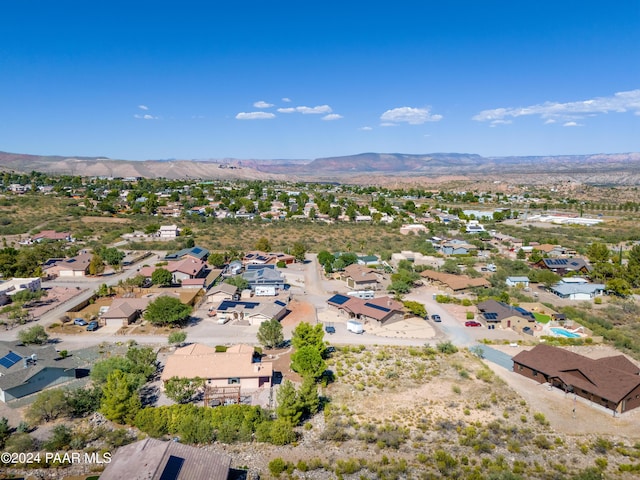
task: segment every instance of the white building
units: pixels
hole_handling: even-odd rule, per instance
[[[179,230],[177,226],[175,225],[170,225],[166,226],[161,226],[159,230],[159,235],[161,239],[175,239],[179,234]]]

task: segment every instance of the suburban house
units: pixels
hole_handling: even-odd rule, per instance
[[[477,247],[464,241],[456,239],[451,240],[442,242],[439,247],[441,252],[446,255],[468,255],[472,252],[477,251]]]
[[[216,315],[219,320],[228,321],[230,320],[242,322],[252,325],[260,325],[262,322],[271,320],[273,318],[280,320],[285,317],[288,312],[287,308],[287,303],[281,300],[276,300],[272,302],[266,302],[223,300],[216,306],[209,308],[209,315]]]
[[[340,276],[347,284],[351,288],[355,290],[379,290],[382,286],[379,281],[382,277],[375,269],[358,264],[353,264],[346,267]]]
[[[148,297],[141,298],[117,298],[113,300],[107,311],[100,315],[105,325],[110,326],[114,325],[119,327],[128,325],[136,321],[146,309],[152,298]]]
[[[561,298],[572,300],[590,300],[604,293],[605,289],[605,284],[595,283],[589,283],[584,279],[577,279],[581,281],[572,281],[574,278],[566,278],[557,283],[549,288],[549,291]]]
[[[208,259],[209,254],[209,250],[203,247],[195,246],[194,247],[186,248],[174,253],[165,256],[164,260],[169,261],[177,261],[189,256],[204,262]]]
[[[45,269],[45,273],[47,276],[60,277],[85,277],[89,272],[89,266],[94,254],[87,253],[83,253],[71,258],[58,261],[56,261]]]
[[[206,292],[206,303],[217,303],[221,302],[225,300],[233,300],[237,293],[237,287],[233,285],[226,283],[222,283],[218,285],[213,287]]]
[[[587,275],[591,271],[591,267],[583,258],[541,258],[534,266],[538,268],[542,268],[550,270],[559,275],[565,275],[570,272],[575,272]]]
[[[421,233],[428,233],[428,229],[425,225],[421,224],[405,224],[400,227],[400,233],[404,235],[413,234],[417,235]]]
[[[187,445],[179,442],[163,441],[152,438],[147,438],[118,448],[115,454],[100,475],[101,480],[141,479],[150,480],[187,480],[194,479],[227,480],[229,476],[231,457],[208,450]]]
[[[259,265],[264,265],[271,264],[275,265],[280,262],[282,262],[287,265],[295,263],[295,257],[291,255],[281,252],[274,252],[268,253],[260,251],[250,251],[245,254],[242,261],[244,265],[254,264]]]
[[[169,261],[166,265],[158,267],[154,266],[147,266],[140,269],[139,274],[147,278],[151,278],[155,269],[162,268],[172,273],[172,283],[177,284],[189,279],[199,279],[203,280],[198,284],[204,285],[206,270],[206,263],[203,261],[189,256],[188,256],[176,261]]]
[[[205,271],[206,263],[201,260],[188,256],[178,261],[170,262],[163,268],[165,268],[172,273],[174,283],[180,283],[187,279],[195,279],[204,277]]]
[[[483,225],[481,224],[476,220],[471,220],[469,221],[468,221],[465,228],[465,232],[468,234],[474,234],[484,232],[486,231]]]
[[[640,369],[623,355],[592,359],[564,349],[543,344],[539,344],[530,350],[521,352],[513,357],[513,371],[540,383],[547,383],[566,392],[570,392],[581,397],[619,413],[625,412],[640,406]]]
[[[230,385],[238,385],[242,388],[256,389],[257,388],[270,388],[273,372],[272,363],[254,362],[254,347],[240,344],[228,348],[226,352],[216,352],[216,348],[201,344],[195,343],[178,349],[168,357],[160,379],[164,382],[174,377],[183,378],[203,378],[209,386],[218,387]]]
[[[160,228],[158,234],[161,240],[162,239],[173,239],[177,238],[179,234],[179,230],[177,226],[175,225],[169,225],[165,226],[160,226]]]
[[[0,341],[0,401],[7,402],[38,392],[46,388],[64,383],[76,378],[76,364],[74,358],[61,358],[53,346],[37,347],[26,346],[18,342]]]
[[[357,263],[360,265],[376,265],[380,263],[380,260],[378,256],[374,255],[365,255],[361,256],[357,256]]]
[[[243,278],[248,282],[251,290],[255,295],[262,296],[272,296],[276,295],[281,291],[285,289],[285,279],[281,272],[273,268],[268,268],[259,268],[249,269],[242,274]]]
[[[16,278],[0,283],[0,305],[3,305],[7,303],[10,297],[21,291],[26,290],[33,292],[35,292],[41,289],[41,281],[40,277],[34,277],[30,278]]]
[[[515,331],[532,334],[531,326],[536,320],[534,314],[523,308],[519,307],[514,307],[507,304],[491,299],[486,301],[478,303],[477,308],[481,315],[488,325],[492,324],[494,325],[498,324],[503,328],[511,328]]]
[[[530,281],[528,277],[524,276],[510,276],[506,278],[505,282],[507,286],[511,287],[515,287],[528,288],[530,283]]]
[[[425,270],[420,273],[420,276],[435,285],[451,292],[460,292],[472,288],[486,288],[490,286],[490,282],[485,277],[472,278],[466,275],[457,275],[444,272],[440,272],[433,270]]]
[[[336,294],[327,300],[328,305],[333,309],[348,318],[360,320],[366,324],[371,323],[377,325],[381,325],[395,321],[404,319],[404,308],[402,304],[387,296],[370,299],[363,299],[353,296],[348,296],[340,294]]]
[[[72,241],[71,232],[57,232],[53,230],[45,230],[36,234],[31,238],[32,242],[40,243],[40,242],[49,240],[50,241],[65,241],[69,242]]]

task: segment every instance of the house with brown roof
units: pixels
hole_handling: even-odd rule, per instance
[[[48,240],[53,241],[72,241],[71,232],[57,232],[53,230],[44,230],[32,236],[32,241],[40,243],[40,242]]]
[[[105,325],[109,326],[113,325],[118,326],[125,326],[130,324],[139,318],[146,309],[152,299],[149,297],[145,297],[141,298],[117,298],[113,300],[107,311],[101,314],[101,318]]]
[[[379,290],[382,286],[380,282],[381,276],[375,269],[359,264],[353,264],[346,267],[345,268],[341,275],[342,280],[346,282],[349,287],[355,290]]]
[[[206,302],[212,304],[220,303],[225,300],[233,300],[237,292],[238,288],[235,286],[228,283],[222,283],[209,289],[206,293]]]
[[[242,388],[254,389],[259,388],[270,388],[273,374],[273,363],[254,362],[254,350],[252,346],[240,344],[228,348],[226,352],[216,352],[216,349],[202,344],[195,343],[185,347],[179,348],[173,354],[168,357],[160,378],[164,382],[174,377],[183,378],[203,378],[209,386],[218,387],[233,385],[238,385]]]
[[[89,273],[89,266],[94,254],[87,253],[83,253],[74,257],[55,262],[50,266],[45,269],[45,273],[47,276],[60,277],[83,277]]]
[[[255,264],[258,265],[275,265],[280,262],[282,262],[287,265],[295,263],[295,256],[281,252],[269,252],[269,253],[261,251],[251,251],[246,253],[242,260],[243,265]]]
[[[521,307],[516,307],[491,299],[478,303],[477,308],[480,313],[480,317],[488,324],[499,324],[502,329],[510,328],[517,332],[529,334],[533,335],[533,325],[537,322],[533,313]]]
[[[428,280],[433,284],[446,290],[453,292],[460,292],[467,289],[480,287],[485,288],[490,287],[490,283],[485,277],[473,278],[466,275],[457,275],[444,272],[440,272],[432,270],[425,270],[420,273],[422,278]]]
[[[543,258],[533,265],[538,268],[551,270],[559,275],[563,276],[571,272],[585,275],[589,274],[592,268],[588,262],[581,258]]]
[[[513,371],[540,383],[547,383],[566,392],[570,392],[620,414],[640,406],[640,368],[622,355],[593,359],[580,355],[564,349],[543,344],[540,344],[528,351],[523,351],[513,357]]]
[[[228,480],[232,457],[205,449],[190,446],[179,442],[163,441],[151,438],[147,438],[118,448],[115,454],[100,475],[100,480],[119,480],[123,479],[134,480],[189,480],[198,479],[219,480]]]
[[[340,294],[336,294],[327,300],[328,305],[334,310],[349,319],[356,319],[361,321],[366,324],[370,324],[381,325],[404,319],[404,306],[400,303],[387,296],[370,299],[363,299],[353,296],[348,296]]]

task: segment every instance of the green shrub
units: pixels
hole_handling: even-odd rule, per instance
[[[549,425],[549,423],[544,414],[539,412],[535,412],[537,413],[534,413],[534,420],[540,424],[541,425],[545,426]]]
[[[268,467],[270,472],[273,476],[278,477],[288,468],[288,463],[284,461],[281,457],[279,457],[274,459],[269,462]]]

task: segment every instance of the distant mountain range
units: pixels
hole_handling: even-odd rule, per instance
[[[21,172],[39,171],[49,173],[89,176],[136,177],[180,179],[214,179],[219,178],[291,180],[310,181],[336,181],[346,183],[382,183],[385,178],[393,178],[396,182],[405,179],[437,179],[441,178],[497,180],[505,180],[518,183],[540,183],[551,178],[555,180],[570,180],[591,184],[630,185],[640,184],[640,153],[521,157],[485,157],[475,154],[451,153],[415,154],[385,153],[364,153],[355,155],[304,160],[215,159],[209,160],[156,160],[138,161],[114,160],[102,157],[81,157],[41,156],[0,152],[0,169]]]

